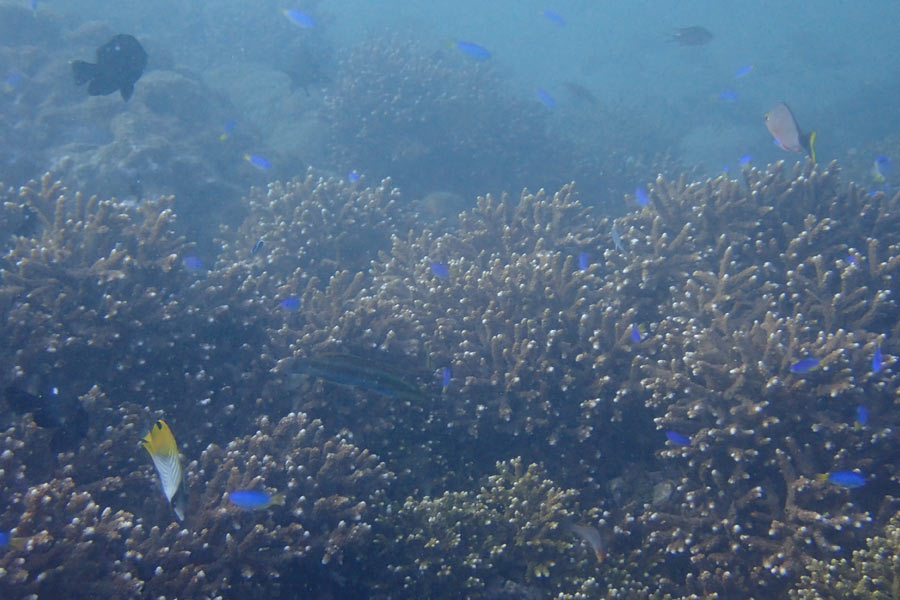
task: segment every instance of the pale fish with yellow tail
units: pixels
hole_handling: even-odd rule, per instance
[[[180,456],[174,436],[171,430],[165,421],[159,419],[143,439],[141,443],[151,456],[160,479],[165,496],[172,506],[179,521],[183,521],[186,504],[186,494],[183,487],[183,473]]]
[[[808,153],[814,163],[816,162],[816,155],[814,147],[817,132],[803,133],[793,113],[786,103],[780,102],[764,115],[767,128],[772,135],[776,144],[782,149],[799,153]]]

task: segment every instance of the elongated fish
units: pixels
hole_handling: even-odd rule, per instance
[[[300,359],[295,363],[296,370],[302,374],[323,379],[335,384],[371,391],[379,395],[411,401],[421,400],[425,397],[424,390],[391,371],[389,366],[371,359],[345,354],[323,354],[317,356]]]
[[[151,456],[161,482],[165,496],[172,506],[179,521],[184,521],[184,510],[186,506],[186,494],[183,488],[183,472],[180,457],[175,439],[168,425],[162,420],[158,420],[143,439],[141,443]]]

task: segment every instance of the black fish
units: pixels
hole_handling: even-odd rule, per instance
[[[669,40],[683,46],[698,46],[708,44],[714,37],[713,33],[701,26],[692,26],[677,29]]]
[[[96,50],[96,64],[78,60],[71,61],[76,85],[82,85],[89,82],[88,91],[91,96],[111,94],[118,90],[126,102],[132,95],[134,85],[141,76],[146,65],[148,56],[139,42],[131,35],[119,34]]]
[[[75,449],[88,430],[89,424],[89,415],[77,398],[60,395],[57,389],[53,388],[46,394],[36,395],[11,384],[3,390],[2,396],[9,410],[16,414],[31,413],[34,422],[37,426],[51,431],[50,448],[55,453]]]

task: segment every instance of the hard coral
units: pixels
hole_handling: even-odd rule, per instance
[[[519,593],[518,597],[546,597],[584,588],[597,589],[590,575],[592,557],[577,547],[577,540],[561,525],[573,519],[577,491],[557,487],[536,463],[525,467],[520,458],[496,464],[497,474],[488,478],[479,492],[446,492],[440,497],[409,498],[381,519],[377,544],[385,556],[389,578],[378,586],[382,592],[375,597],[392,597],[394,586],[403,590],[404,597],[452,598],[471,597],[504,597],[504,593]]]

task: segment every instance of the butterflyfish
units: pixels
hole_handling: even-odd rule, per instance
[[[150,455],[159,476],[165,496],[172,506],[179,521],[184,521],[184,511],[186,504],[186,495],[183,488],[183,472],[180,457],[175,439],[168,425],[162,420],[158,420],[143,439],[142,444]]]
[[[814,143],[817,135],[816,130],[806,134],[802,133],[798,124],[790,108],[784,102],[780,102],[765,114],[766,127],[773,136],[776,143],[782,149],[799,153],[807,152],[815,164],[816,161]]]

